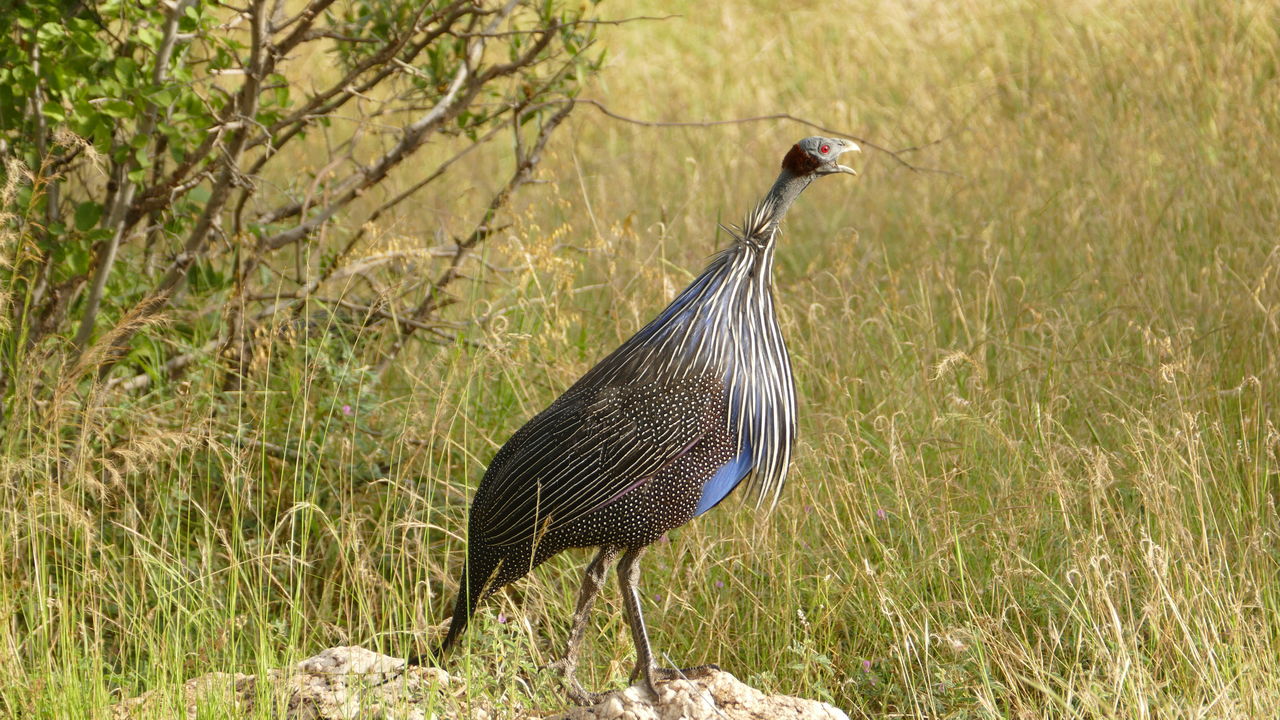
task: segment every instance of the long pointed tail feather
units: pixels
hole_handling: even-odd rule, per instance
[[[490,588],[490,581],[501,567],[501,562],[491,563],[480,563],[474,558],[469,558],[463,572],[458,594],[445,638],[432,652],[420,653],[409,659],[408,665],[441,664],[445,655],[455,644],[466,628],[480,601],[487,595]]]
[[[453,647],[466,628],[477,607],[483,591],[483,583],[478,588],[475,583],[467,583],[468,587],[460,587],[447,634],[436,650],[435,655],[439,660]]]

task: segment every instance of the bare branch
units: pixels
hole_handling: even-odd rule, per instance
[[[169,203],[175,195],[179,195],[199,182],[187,184],[187,174],[210,155],[226,128],[222,124],[210,129],[199,146],[186,153],[183,161],[170,172],[164,181],[154,184],[135,199],[126,217],[126,227],[131,227],[149,213]]]
[[[112,236],[102,247],[97,260],[95,275],[86,300],[84,314],[74,340],[77,353],[83,352],[92,334],[102,295],[115,260],[119,245],[129,225],[127,218],[137,185],[129,179],[129,172],[137,167],[138,162],[131,152],[128,160],[122,165],[117,180],[119,186],[107,215],[104,227],[112,231]],[[166,22],[163,38],[158,50],[152,77],[153,84],[159,86],[166,80],[170,61],[175,46],[179,38],[178,26],[186,8],[195,0],[181,0],[171,8]],[[161,109],[153,102],[149,101],[147,111],[137,131],[137,135],[145,138],[154,133]]]
[[[170,264],[160,281],[138,307],[146,307],[149,314],[157,313],[167,305],[172,292],[182,280],[190,267],[203,252],[211,229],[218,223],[221,212],[231,194],[234,181],[239,174],[238,165],[248,138],[250,125],[246,123],[233,131],[204,210],[189,234],[183,249]],[[254,0],[251,7],[251,37],[249,66],[234,105],[242,117],[250,119],[256,114],[260,97],[259,93],[267,51],[265,0]],[[142,324],[138,323],[114,339],[113,350],[125,348]],[[118,358],[118,351],[107,355],[99,370],[100,377],[105,377]]]
[[[251,298],[255,300],[277,300],[275,304],[264,309],[259,318],[268,316],[293,305],[309,296],[332,277],[340,266],[339,261],[348,254],[365,236],[368,228],[384,214],[439,178],[456,162],[487,142],[499,132],[512,124],[510,119],[496,126],[474,142],[469,144],[439,165],[435,170],[424,178],[385,202],[369,214],[358,230],[351,237],[328,268],[317,277],[306,283],[290,294]],[[540,109],[548,106],[544,104],[536,107]]]
[[[513,30],[496,32],[488,31],[476,33],[467,33],[457,34],[458,38],[470,38],[474,37],[495,38],[533,34],[573,27],[605,25],[615,26],[640,21],[662,21],[684,17],[679,14],[670,14],[661,16],[637,16],[615,19],[579,19],[571,21],[557,23],[533,29],[523,30]]]
[[[173,378],[200,358],[208,355],[216,350],[222,340],[214,339],[197,350],[183,353],[169,359],[161,368],[164,376],[169,379]],[[153,376],[149,373],[141,373],[132,377],[119,377],[110,379],[106,384],[106,389],[131,392],[149,387],[153,380]]]
[[[395,323],[405,328],[410,328],[434,331],[447,326],[439,324],[431,324],[420,322],[404,316],[376,307],[357,303],[341,298],[329,298],[322,296],[313,296],[313,300],[327,304],[335,305],[369,316],[381,318]]]
[[[543,124],[533,145],[525,156],[517,157],[515,170],[506,184],[493,196],[471,235],[458,243],[457,248],[444,271],[435,280],[430,291],[409,317],[414,321],[422,323],[449,302],[445,294],[447,287],[459,277],[462,260],[481,242],[492,235],[491,223],[497,212],[507,204],[513,192],[532,179],[532,171],[537,165],[548,140],[556,127],[564,121],[575,106],[575,102],[571,99]],[[378,362],[376,372],[383,372],[405,346],[412,334],[411,326],[397,337],[387,354]],[[519,116],[523,111],[517,108],[512,114]]]
[[[366,92],[396,70],[388,64],[404,49],[412,37],[412,32],[407,32],[387,43],[386,47],[361,61],[325,90],[316,94],[301,108],[278,121],[268,129],[268,133],[251,143],[251,148],[270,141],[278,148],[316,119],[332,112],[360,93]],[[428,9],[426,5],[419,9],[419,15],[414,20],[414,28],[424,23],[440,22],[439,26],[412,45],[403,60],[408,61],[449,30],[462,17],[480,12],[463,0],[457,0],[424,20],[420,17]],[[358,85],[357,80],[373,67],[382,69]],[[255,174],[265,160],[260,159],[250,170],[250,174]]]
[[[497,77],[509,74],[528,66],[545,48],[552,36],[548,32],[529,47],[522,55],[512,62],[491,67],[482,73],[472,74],[469,64],[482,55],[483,40],[473,41],[467,52],[468,59],[458,67],[447,91],[431,110],[405,127],[399,142],[371,165],[340,182],[334,192],[334,200],[310,218],[287,230],[261,239],[258,244],[259,251],[272,251],[298,241],[314,232],[363,191],[381,180],[395,167],[405,160],[423,144],[430,132],[455,117],[479,94],[485,84]],[[259,218],[258,222],[263,225],[302,213],[302,205],[296,203]],[[504,19],[500,14],[493,22]]]
[[[764,121],[785,120],[800,124],[830,135],[852,139],[861,145],[885,153],[901,166],[913,172],[939,174],[962,177],[953,171],[918,166],[904,159],[901,155],[941,142],[941,140],[935,140],[920,146],[915,146],[899,150],[892,150],[854,134],[826,127],[806,119],[786,113],[779,113],[726,120],[704,121],[649,121],[632,118],[618,114],[597,100],[591,99],[578,99],[577,102],[593,106],[604,115],[613,119],[632,124],[648,127],[708,127],[741,124]]]
[[[308,39],[308,36],[316,18],[337,0],[313,0],[297,15],[288,21],[281,27],[273,27],[270,32],[277,32],[296,22],[297,26],[291,34],[275,45],[275,57],[286,55],[298,45]],[[274,59],[267,71],[269,75],[274,64]]]

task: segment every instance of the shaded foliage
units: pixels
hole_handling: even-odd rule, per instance
[[[133,390],[210,357],[226,363],[226,388],[243,380],[268,324],[303,324],[316,312],[339,312],[360,327],[383,326],[396,338],[382,347],[381,369],[419,329],[438,342],[451,334],[439,319],[464,258],[495,232],[495,220],[516,188],[529,181],[549,135],[569,113],[579,80],[599,64],[589,51],[594,32],[581,7],[553,3],[391,2],[384,0],[313,0],[300,6],[257,0],[238,6],[182,0],[137,3],[109,0],[80,4],[43,0],[10,10],[13,20],[0,40],[0,134],[14,186],[4,258],[7,324],[0,387],[12,392],[12,371],[45,352],[40,371],[57,375],[73,367],[106,379],[122,359],[132,372],[117,372],[110,382]],[[487,200],[462,201],[457,214],[472,213],[467,230],[441,222],[439,234],[393,256],[364,258],[375,244],[379,219],[401,203],[448,186],[451,165],[482,145],[507,143]],[[377,278],[407,276],[418,279],[389,293]],[[149,320],[164,314],[163,330]]]

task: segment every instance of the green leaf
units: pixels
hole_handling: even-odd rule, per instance
[[[36,33],[37,43],[46,44],[58,39],[65,37],[66,32],[60,23],[49,22],[40,26]]]
[[[124,87],[134,85],[138,75],[138,63],[130,57],[118,57],[113,64],[114,75]]]
[[[157,48],[163,39],[163,35],[157,30],[151,27],[140,27],[136,32],[136,37],[140,43],[153,50]]]
[[[166,107],[172,104],[176,98],[176,94],[174,90],[170,88],[163,88],[150,94],[149,99],[156,105],[162,107]]]
[[[123,100],[117,99],[112,99],[98,105],[100,112],[105,115],[116,118],[130,118],[134,117],[137,111],[135,106]]]
[[[77,230],[82,232],[86,232],[96,226],[100,219],[102,214],[102,204],[95,202],[84,202],[77,205],[74,214],[74,223]]]

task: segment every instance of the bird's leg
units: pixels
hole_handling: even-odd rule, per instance
[[[584,690],[576,677],[576,672],[579,650],[584,634],[590,610],[603,584],[609,565],[620,550],[619,546],[601,546],[599,552],[586,569],[582,586],[580,590],[564,657],[552,665],[563,670],[569,698],[574,702],[583,705],[593,704],[601,698],[600,694],[590,693]]]
[[[654,685],[655,665],[641,607],[637,585],[639,577],[639,560],[645,551],[646,547],[628,548],[618,563],[618,578],[623,600],[624,615],[630,627],[637,655],[636,664],[629,679],[633,684],[639,675],[643,675],[646,685],[655,698],[659,697]]]
[[[660,698],[654,681],[667,681],[680,678],[693,679],[704,677],[720,668],[712,664],[682,669],[656,667],[643,617],[638,589],[639,569],[639,559],[646,548],[629,548],[623,555],[618,566],[618,576],[623,598],[624,615],[631,629],[638,659],[629,680],[634,683],[639,676],[643,675],[647,687],[655,698]]]

